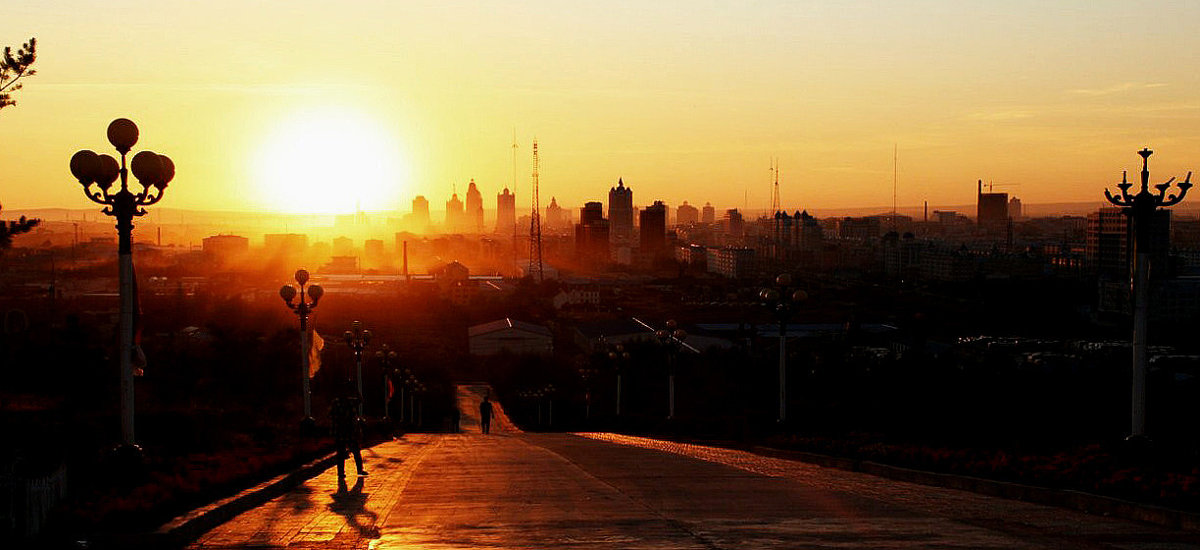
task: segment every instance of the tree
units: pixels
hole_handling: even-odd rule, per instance
[[[17,235],[28,232],[40,223],[40,219],[28,219],[23,216],[16,221],[4,221],[0,220],[0,251],[10,248],[12,244],[12,238]],[[3,206],[0,206],[1,211]]]
[[[31,67],[36,58],[36,38],[32,38],[14,53],[11,47],[4,47],[3,57],[0,61],[0,108],[16,104],[15,100],[11,98],[11,94],[22,88],[23,83],[17,82],[22,78],[35,75],[37,71]]]

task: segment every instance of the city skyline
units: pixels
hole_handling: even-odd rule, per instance
[[[571,9],[552,5],[495,7],[367,5],[347,9],[298,2],[285,12],[268,6],[199,6],[169,3],[134,10],[69,1],[50,10],[38,2],[15,5],[5,44],[39,38],[38,75],[16,96],[20,106],[3,111],[7,142],[23,146],[0,148],[0,163],[9,167],[3,199],[6,208],[86,207],[65,168],[71,151],[104,148],[103,126],[116,117],[130,117],[143,129],[139,147],[170,151],[180,170],[165,206],[204,210],[341,213],[356,209],[401,210],[416,194],[441,200],[441,189],[474,178],[490,192],[508,186],[520,198],[529,188],[529,144],[536,135],[543,149],[542,194],[576,206],[596,197],[587,191],[623,178],[651,201],[699,203],[695,189],[714,203],[764,208],[770,204],[770,157],[780,158],[782,203],[815,210],[891,204],[893,145],[899,149],[899,204],[971,204],[976,180],[1022,184],[1017,194],[1031,204],[1099,200],[1095,190],[1116,182],[1118,170],[1134,168],[1127,151],[1152,147],[1162,173],[1184,174],[1200,141],[1190,130],[1200,112],[1189,92],[1200,79],[1190,68],[1195,55],[1181,48],[1200,7],[1187,3],[1159,4],[1153,10],[1117,2],[985,6],[922,2],[891,6],[856,3],[831,6],[766,3],[749,7],[713,4],[683,12],[681,4],[642,5],[622,3]],[[515,183],[510,148],[515,127],[519,145]],[[144,32],[110,32],[127,26]]]

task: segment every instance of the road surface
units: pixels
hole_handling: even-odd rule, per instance
[[[1200,548],[1200,538],[1191,533],[947,489],[922,486],[738,451],[610,434],[522,434],[510,426],[486,437],[468,420],[462,434],[413,434],[363,451],[370,475],[340,487],[332,468],[291,492],[243,514],[203,535],[190,546],[196,549],[275,548],[320,549],[585,548],[754,549],[819,548]]]

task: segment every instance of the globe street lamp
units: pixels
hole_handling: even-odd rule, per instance
[[[381,366],[382,375],[383,397],[383,419],[385,423],[390,422],[390,413],[391,387],[390,382],[395,373],[393,364],[396,360],[397,356],[396,352],[390,350],[388,344],[383,344],[380,351],[376,351],[375,355]]]
[[[668,411],[667,420],[674,419],[675,403],[675,375],[677,356],[687,336],[686,330],[679,328],[675,320],[668,320],[665,328],[654,332],[666,351],[668,360]]]
[[[139,133],[136,125],[128,119],[120,118],[111,122],[107,129],[108,140],[120,154],[120,164],[111,156],[87,150],[77,151],[70,160],[70,171],[83,188],[85,195],[94,202],[105,205],[102,213],[117,218],[120,310],[119,325],[119,353],[122,450],[137,455],[140,451],[135,442],[134,424],[133,341],[133,284],[132,242],[133,218],[147,214],[143,207],[158,203],[163,197],[166,187],[176,174],[174,164],[168,157],[148,151],[142,151],[134,155],[127,170],[126,161],[127,155],[138,139]],[[132,171],[142,189],[137,192],[131,190],[128,183],[128,171]],[[112,190],[112,186],[119,179],[121,184],[119,190]]]
[[[354,321],[350,330],[344,332],[343,337],[346,343],[354,353],[356,364],[356,384],[357,392],[360,397],[358,414],[362,418],[364,409],[364,404],[361,398],[363,394],[362,383],[362,361],[363,353],[371,338],[371,331],[362,328],[362,324],[358,321]]]
[[[607,355],[614,367],[616,378],[615,409],[615,415],[619,417],[621,413],[621,402],[622,380],[623,367],[630,359],[630,353],[626,351],[623,345],[618,343],[609,351]]]
[[[1122,182],[1117,185],[1121,196],[1113,196],[1106,188],[1105,196],[1109,202],[1122,208],[1123,213],[1129,218],[1133,236],[1131,244],[1133,257],[1132,290],[1134,306],[1132,392],[1132,424],[1130,440],[1145,439],[1146,411],[1147,336],[1149,295],[1148,286],[1153,229],[1160,208],[1172,206],[1181,202],[1191,187],[1189,171],[1184,181],[1177,184],[1178,194],[1166,194],[1175,178],[1154,186],[1158,193],[1149,190],[1148,158],[1154,153],[1146,147],[1137,153],[1142,157],[1141,190],[1132,196],[1128,191],[1131,186],[1124,171]]]
[[[599,370],[588,365],[585,359],[581,357],[580,363],[577,369],[577,371],[584,386],[585,408],[585,419],[590,421],[591,391],[591,385],[590,381],[592,377],[599,373]]]
[[[769,308],[777,318],[779,329],[779,353],[778,422],[786,422],[786,326],[798,303],[807,299],[807,293],[802,290],[791,291],[792,277],[785,273],[775,277],[775,288],[764,288],[760,291],[759,296],[765,306]]]
[[[310,432],[315,426],[315,421],[312,416],[310,383],[311,375],[311,335],[308,328],[308,321],[309,317],[323,295],[323,289],[320,285],[314,284],[306,287],[310,274],[304,269],[300,269],[295,272],[294,277],[300,289],[287,283],[280,288],[280,296],[288,307],[295,312],[299,319],[300,327],[300,341],[302,385],[303,413],[302,428]],[[299,302],[294,301],[299,296]]]

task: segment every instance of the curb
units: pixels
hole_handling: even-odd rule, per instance
[[[748,448],[750,452],[764,456],[795,460],[824,467],[853,471],[905,482],[954,489],[1015,500],[1075,510],[1092,514],[1136,521],[1190,531],[1200,531],[1200,514],[1186,512],[1073,490],[1048,488],[961,475],[931,472],[900,467],[874,462],[755,445]]]
[[[120,548],[181,548],[209,530],[241,513],[283,494],[334,465],[337,453],[329,453],[318,459],[226,498],[218,500],[208,505],[194,509],[164,524],[154,531],[133,535],[126,540],[114,541]]]

